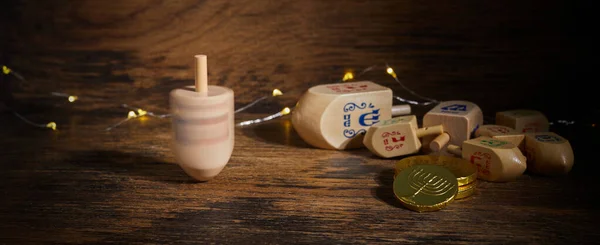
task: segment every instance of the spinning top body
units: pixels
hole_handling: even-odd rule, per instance
[[[549,123],[545,115],[538,111],[532,110],[512,110],[508,111],[496,112],[496,124],[506,126],[514,129],[518,132],[524,133],[543,132],[547,132],[549,129]]]
[[[527,167],[526,162],[526,158],[516,146],[509,142],[495,139],[485,136],[480,137],[468,140],[463,143],[462,150],[457,149],[455,145],[449,145],[447,150],[453,153],[462,155],[463,158],[469,161],[478,168],[478,178],[489,181],[498,182],[504,182],[513,180],[524,173]]]
[[[574,161],[574,154],[569,141],[562,137],[552,132],[539,132],[537,133],[530,133],[526,134],[525,144],[527,159],[527,169],[533,173],[552,176],[565,174],[571,171]]]
[[[444,129],[444,133],[438,136],[434,139],[433,137],[423,137],[423,145],[429,145],[432,150],[437,151],[441,150],[447,143],[461,147],[464,141],[469,139],[474,130],[478,129],[478,126],[483,124],[483,115],[481,109],[474,103],[467,101],[446,101],[439,104],[428,112],[427,112],[423,118],[423,127],[442,125]]]
[[[443,128],[441,125],[423,128],[418,128],[417,123],[417,118],[413,115],[407,115],[409,116],[394,117],[394,118],[382,121],[369,128],[363,140],[364,145],[373,153],[381,157],[388,158],[416,153],[420,150],[421,146],[420,138],[429,135],[438,135],[443,133]]]
[[[170,92],[170,101],[172,120],[173,144],[172,148],[180,167],[190,176],[200,181],[207,181],[219,174],[228,162],[232,154],[234,143],[234,94],[232,90],[225,87],[207,85],[207,55],[196,55],[196,86],[190,86],[185,89],[175,89]]]
[[[363,147],[362,140],[367,128],[382,120],[390,119],[392,115],[403,115],[411,113],[409,105],[392,106],[392,91],[388,88],[369,81],[362,81],[349,83],[327,84],[312,87],[301,97],[292,113],[292,123],[294,128],[303,140],[314,147],[325,149],[335,149],[340,150]]]
[[[191,89],[175,89],[170,94],[171,114],[172,112],[173,149],[178,163],[187,174],[198,180],[203,181],[209,180],[218,175],[228,162],[233,150],[234,142],[234,94],[230,88],[209,85],[207,95],[203,96]]]

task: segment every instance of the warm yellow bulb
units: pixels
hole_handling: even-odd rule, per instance
[[[3,73],[7,75],[8,74],[11,72],[11,69],[5,66],[2,66],[2,69]]]
[[[137,116],[134,111],[129,111],[127,118],[130,119],[128,118],[133,118],[137,117]]]
[[[345,73],[342,80],[345,81],[347,81],[353,79],[354,77],[353,73],[350,71],[349,71]]]
[[[137,109],[138,115],[139,116],[143,116],[147,114],[147,111],[141,109]]]
[[[290,113],[290,111],[291,111],[289,107],[286,107],[281,111],[282,115],[286,115]]]
[[[77,100],[79,98],[76,96],[69,96],[68,99],[69,102],[73,102]]]
[[[386,71],[387,73],[391,75],[394,74],[394,70],[390,67],[388,67]]]
[[[46,126],[47,128],[51,128],[52,130],[56,130],[57,125],[56,124],[55,122],[49,122]]]
[[[272,95],[274,96],[278,96],[283,95],[282,91],[276,88],[276,89],[273,90]]]

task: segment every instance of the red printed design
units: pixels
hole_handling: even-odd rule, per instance
[[[492,132],[494,132],[502,134],[507,134],[509,131],[509,129],[502,127],[489,127],[488,129]]]
[[[395,149],[399,149],[403,147],[403,143],[405,140],[405,136],[400,133],[401,132],[395,131],[391,131],[393,132],[386,132],[382,133],[381,137],[383,138],[383,142],[387,151],[391,151]]]
[[[470,158],[470,162],[476,166],[478,170],[478,175],[488,176],[490,175],[491,159],[491,154],[488,153],[476,152],[472,154]]]
[[[368,85],[366,84],[359,85],[347,84],[339,84],[334,85],[329,85],[325,87],[329,88],[332,91],[338,93],[342,93],[359,92],[366,91],[368,87]]]
[[[522,131],[524,133],[538,132],[539,125],[536,121],[536,123],[530,123],[525,125]]]

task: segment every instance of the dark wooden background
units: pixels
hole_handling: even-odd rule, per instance
[[[366,1],[350,0],[328,1],[195,1],[130,0],[126,1],[23,1],[8,0],[0,8],[0,61],[26,77],[26,81],[0,75],[0,213],[0,243],[198,243],[364,243],[379,242],[576,244],[597,241],[597,193],[595,143],[589,139],[599,134],[591,125],[598,122],[598,105],[585,96],[594,92],[580,81],[594,82],[590,51],[592,27],[591,1],[469,1]],[[576,120],[576,125],[552,127],[573,142],[576,165],[571,175],[554,178],[526,175],[515,182],[502,184],[481,182],[476,195],[435,213],[417,214],[402,208],[391,193],[392,169],[395,159],[378,159],[363,150],[337,152],[310,148],[297,137],[288,118],[236,130],[236,147],[229,165],[213,182],[195,183],[176,166],[168,145],[170,138],[170,121],[150,118],[137,119],[107,133],[102,129],[122,119],[128,111],[118,106],[124,102],[159,113],[168,112],[168,91],[193,83],[193,54],[208,54],[210,83],[232,87],[239,107],[280,87],[285,95],[236,116],[237,121],[256,118],[295,104],[301,93],[312,85],[335,82],[348,70],[359,71],[376,63],[380,68],[361,77],[391,87],[397,95],[417,100],[386,76],[381,66],[387,63],[394,68],[405,85],[426,96],[440,100],[461,99],[478,103],[488,118],[500,109],[531,108],[543,111],[551,120]],[[12,109],[37,122],[56,121],[60,129],[55,132],[29,127],[10,114]],[[71,105],[60,98],[50,96],[50,91],[79,95],[81,100]],[[431,107],[412,107],[419,117]]]

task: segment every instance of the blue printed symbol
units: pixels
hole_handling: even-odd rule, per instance
[[[350,103],[345,104],[344,108],[344,112],[353,111],[357,108],[362,109],[366,108],[367,104],[364,102],[359,105],[356,104],[352,102],[348,102]]]
[[[357,131],[353,130],[355,129],[351,129],[349,130],[347,129],[343,131],[343,135],[347,138],[351,138],[358,134],[365,133],[366,133],[366,131],[365,129],[361,129]]]
[[[462,111],[466,111],[467,107],[466,105],[458,104],[454,104],[452,105],[446,106],[441,108],[441,111],[444,112],[451,112]]]
[[[362,114],[359,118],[359,124],[362,126],[370,126],[378,122],[379,122],[379,113],[380,109],[376,109],[371,112]]]
[[[344,114],[344,127],[350,127],[351,122],[350,118],[350,114],[346,114],[345,116]]]
[[[561,140],[561,139],[555,136],[551,135],[536,135],[535,137],[538,141],[543,142],[560,142]]]

